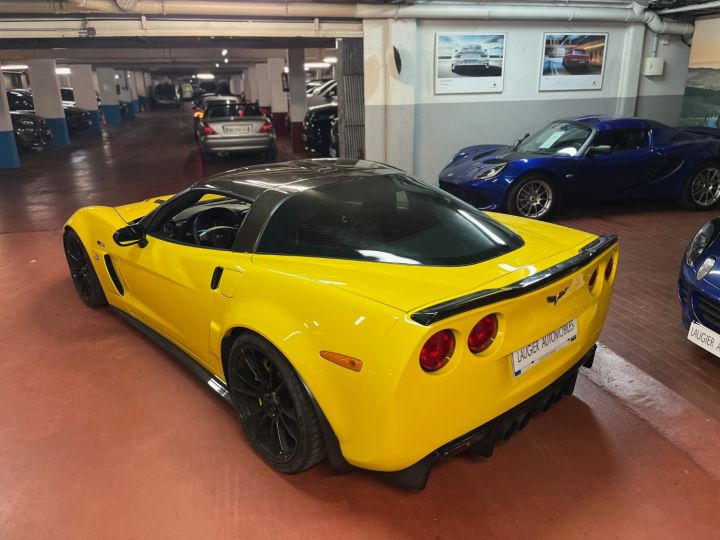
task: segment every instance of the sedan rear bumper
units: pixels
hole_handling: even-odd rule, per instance
[[[275,147],[275,137],[272,135],[266,135],[262,135],[233,137],[229,136],[201,136],[199,140],[200,147],[203,152],[212,153],[237,152],[245,152],[250,153],[270,150]]]

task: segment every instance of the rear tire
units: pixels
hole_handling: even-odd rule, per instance
[[[702,164],[688,179],[683,189],[679,202],[685,208],[691,210],[706,210],[714,208],[720,201],[720,163],[714,161],[710,161]]]
[[[99,307],[107,304],[107,300],[89,255],[76,232],[72,229],[68,229],[63,238],[64,248],[72,280],[78,294],[85,304],[91,307]]]
[[[268,464],[277,471],[289,474],[298,473],[315,465],[324,458],[323,437],[319,421],[305,387],[286,358],[269,342],[256,334],[246,333],[237,338],[230,349],[227,379],[232,400],[241,423],[255,452]]]
[[[509,213],[532,219],[545,219],[553,213],[558,204],[558,193],[552,181],[543,174],[531,173],[513,183],[509,192],[507,200],[507,209]]]

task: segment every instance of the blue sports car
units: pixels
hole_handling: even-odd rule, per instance
[[[689,330],[688,340],[720,357],[720,268],[716,265],[720,257],[720,218],[705,224],[695,235],[688,248],[681,266],[678,289],[682,312],[683,325]]]
[[[562,202],[641,199],[675,199],[688,209],[708,209],[720,202],[720,130],[675,129],[654,121],[635,118],[615,118],[599,116],[584,116],[553,122],[532,136],[528,134],[513,145],[477,145],[462,149],[440,173],[439,182],[441,188],[484,210],[504,211],[530,218],[545,218]]]

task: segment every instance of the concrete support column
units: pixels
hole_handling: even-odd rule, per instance
[[[4,81],[4,77],[0,74],[0,168],[16,168],[20,167],[20,162],[13,127],[12,120],[9,109]]]
[[[92,117],[93,124],[91,131],[96,134],[101,134],[101,126],[93,77],[92,65],[87,64],[71,66],[71,71],[70,80],[73,91],[76,106],[89,111]]]
[[[126,114],[128,118],[134,118],[133,98],[131,93],[128,72],[125,70],[117,70],[115,74],[117,75],[116,80],[120,90],[119,101],[127,104],[127,110]]]
[[[137,90],[135,76],[135,72],[131,71],[126,71],[127,77],[128,87],[130,94],[131,101],[128,106],[132,109],[133,114],[138,114],[140,111],[139,95]]]
[[[35,106],[35,112],[46,119],[53,134],[53,146],[64,146],[70,144],[70,138],[61,99],[60,90],[56,74],[56,64],[54,59],[37,59],[28,62],[31,87]]]
[[[257,97],[258,103],[261,108],[271,112],[272,96],[269,76],[268,75],[268,63],[256,64],[256,73],[258,93]]]
[[[139,111],[145,111],[149,110],[149,105],[147,93],[147,87],[146,87],[144,74],[141,72],[132,72],[132,76],[134,80],[135,88],[137,93],[138,101]]]
[[[229,81],[230,91],[231,95],[240,96],[244,93],[244,80],[242,72],[241,74],[231,75]]]
[[[256,66],[250,66],[247,71],[247,84],[245,85],[246,89],[246,101],[251,102],[258,102],[258,91],[257,74],[257,70]]]
[[[301,153],[305,151],[303,137],[303,122],[307,109],[307,101],[305,89],[305,78],[304,65],[305,51],[301,48],[288,49],[289,85],[289,112],[291,123],[291,131],[292,149],[294,153]]]
[[[272,123],[277,135],[286,136],[289,134],[286,122],[288,113],[288,95],[283,89],[282,80],[285,63],[285,58],[269,58],[267,63],[271,97]]]
[[[367,20],[363,21],[364,37],[364,47],[366,151],[367,159],[379,161],[393,165],[414,174],[415,164],[414,143],[416,84],[416,61],[417,25],[415,20],[403,20]],[[394,49],[397,49],[401,63],[401,70],[396,63]]]
[[[102,103],[102,112],[108,124],[120,124],[122,120],[120,111],[118,94],[116,92],[116,87],[117,81],[115,78],[115,70],[112,68],[97,68],[96,71],[100,96]]]

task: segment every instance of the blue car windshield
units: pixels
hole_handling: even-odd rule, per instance
[[[580,149],[590,136],[592,132],[591,128],[582,124],[569,122],[555,122],[550,124],[540,131],[524,140],[518,145],[517,150],[523,152],[551,155],[556,154],[575,155]]]
[[[270,218],[257,248],[258,253],[345,259],[411,265],[451,266],[475,264],[515,250],[524,243],[520,237],[483,213],[444,192],[401,174],[392,174],[350,179],[298,193],[285,200]]]

